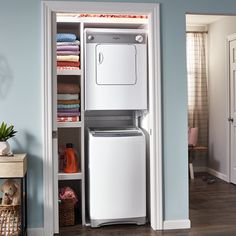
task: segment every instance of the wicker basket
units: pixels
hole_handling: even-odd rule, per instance
[[[8,205],[0,205],[0,235],[3,236],[19,236],[21,231],[21,224],[20,209],[20,205],[14,205],[16,206]]]
[[[59,202],[59,225],[62,226],[70,226],[75,224],[75,217],[74,204],[72,199],[64,199],[66,200],[62,200],[60,204]]]

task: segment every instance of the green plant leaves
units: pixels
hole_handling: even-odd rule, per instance
[[[2,123],[0,127],[0,141],[5,141],[9,139],[10,138],[14,137],[17,132],[17,131],[14,130],[14,126],[12,125],[11,125],[8,127],[7,128],[7,124],[3,122]]]

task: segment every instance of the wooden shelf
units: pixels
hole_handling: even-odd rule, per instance
[[[80,70],[68,70],[64,69],[66,70],[61,69],[57,69],[57,75],[81,75],[82,73],[82,71]]]
[[[82,122],[80,121],[78,122],[57,122],[57,127],[60,128],[81,128],[82,126]]]
[[[58,173],[58,180],[82,180],[82,173],[80,172],[76,173]]]

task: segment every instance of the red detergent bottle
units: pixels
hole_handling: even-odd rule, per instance
[[[78,165],[78,158],[75,151],[73,147],[73,144],[71,143],[67,143],[66,146],[65,154],[66,162],[64,170],[65,173],[75,173],[79,172]]]

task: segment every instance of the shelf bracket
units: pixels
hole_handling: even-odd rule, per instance
[[[58,131],[56,130],[54,131],[52,131],[52,138],[54,139],[58,138]]]

